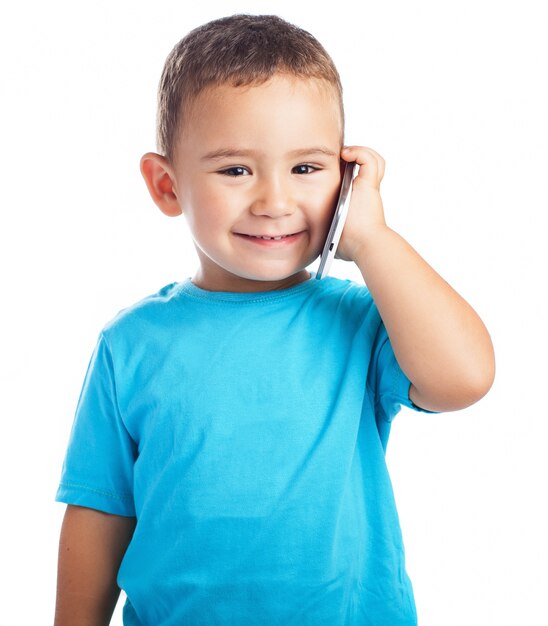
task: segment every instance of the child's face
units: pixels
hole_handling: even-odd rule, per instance
[[[263,85],[247,87],[218,86],[200,94],[194,104],[177,145],[173,165],[174,188],[180,208],[187,219],[199,254],[200,268],[193,281],[200,287],[214,291],[260,291],[281,288],[309,278],[304,268],[315,260],[321,251],[329,226],[340,183],[341,119],[335,94],[321,82],[277,75]]]

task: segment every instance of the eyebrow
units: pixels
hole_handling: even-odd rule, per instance
[[[247,157],[253,157],[262,154],[260,151],[246,149],[232,148],[221,148],[208,153],[201,158],[201,160],[220,160],[224,158]],[[323,146],[316,146],[313,147],[295,150],[288,153],[288,156],[293,157],[301,157],[315,155],[319,154],[332,157],[338,154]]]

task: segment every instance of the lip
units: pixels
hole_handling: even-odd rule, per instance
[[[274,236],[282,236],[283,238],[278,240],[274,239],[262,239],[260,235],[255,236],[242,233],[233,233],[239,238],[252,244],[264,247],[270,248],[274,247],[275,248],[283,247],[291,245],[298,241],[303,235],[305,231],[300,231],[289,235],[271,235]],[[268,234],[263,236],[269,236]]]

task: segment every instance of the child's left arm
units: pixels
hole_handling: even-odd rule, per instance
[[[419,255],[404,239],[386,225],[379,188],[384,172],[384,159],[370,148],[354,146],[343,150],[342,158],[347,161],[357,161],[361,169],[354,181],[350,209],[337,252],[337,257],[357,264],[384,322],[399,364],[411,382],[410,399],[421,408],[434,411],[448,411],[461,409],[472,404],[485,395],[492,385],[495,368],[493,346],[488,332],[477,314]]]

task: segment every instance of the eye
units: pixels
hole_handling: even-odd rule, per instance
[[[313,166],[308,164],[301,164],[299,165],[294,167],[292,171],[293,173],[300,174],[309,174],[313,172],[318,170],[319,168]]]
[[[220,171],[221,174],[231,177],[238,177],[243,176],[249,174],[248,170],[245,168],[240,166],[236,166]]]

